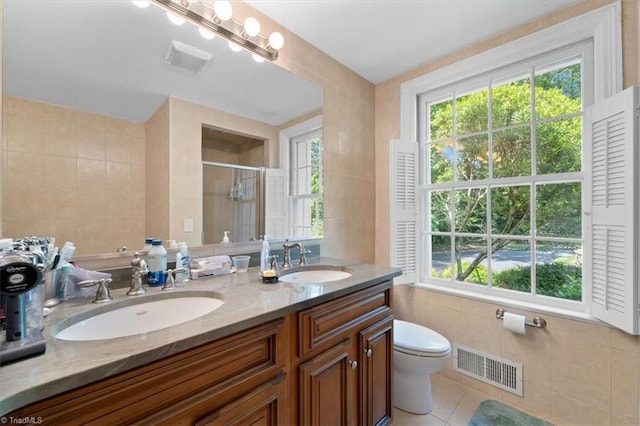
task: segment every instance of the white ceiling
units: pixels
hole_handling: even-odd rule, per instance
[[[334,58],[371,82],[376,84],[414,69],[436,59],[566,7],[581,0],[297,0],[246,0],[251,5]]]

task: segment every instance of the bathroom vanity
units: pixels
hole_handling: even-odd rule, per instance
[[[321,264],[334,264],[351,273],[350,277],[332,282],[297,284],[288,283],[264,284],[259,280],[257,270],[194,281],[174,294],[209,291],[224,301],[223,306],[211,313],[182,324],[149,333],[99,341],[61,341],[53,336],[71,320],[88,314],[93,307],[85,300],[82,305],[65,302],[47,321],[44,334],[47,339],[47,354],[0,369],[2,412],[17,417],[40,417],[48,424],[256,424],[385,424],[391,420],[392,402],[393,351],[392,278],[400,274],[398,269],[366,264],[349,264],[322,258]],[[111,293],[119,300],[126,297],[121,289]]]

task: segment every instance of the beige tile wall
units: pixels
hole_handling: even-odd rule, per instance
[[[57,241],[73,241],[82,255],[115,250],[121,246],[137,246],[144,238],[144,227],[139,224],[145,213],[144,192],[145,130],[142,124],[13,97],[4,96],[3,101],[3,179],[5,183],[3,190],[3,236],[16,238],[27,235],[40,235],[55,236]]]
[[[502,322],[495,318],[496,309],[504,306],[447,295],[410,286],[402,285],[394,287],[395,310],[397,318],[421,324],[439,332],[453,342],[523,364],[524,397],[520,397],[456,372],[451,359],[441,374],[473,388],[480,390],[505,403],[549,420],[558,425],[639,425],[640,373],[640,338],[603,325],[597,325],[530,311],[507,308],[508,312],[516,313],[531,318],[541,315],[547,322],[547,328],[539,330],[528,328],[526,335],[517,335],[502,329]]]

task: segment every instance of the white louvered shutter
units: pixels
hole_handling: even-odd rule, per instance
[[[288,226],[287,183],[288,182],[286,170],[280,169],[265,169],[265,234],[271,239],[276,238],[284,238],[288,237]]]
[[[591,310],[593,316],[634,335],[639,333],[638,265],[638,201],[637,192],[640,188],[639,184],[638,113],[637,88],[632,87],[585,110],[585,133],[586,151],[585,160],[591,163],[591,212],[586,221],[591,230],[591,259],[585,258],[586,266],[585,271],[591,271]]]
[[[412,283],[417,281],[417,240],[418,236],[417,205],[417,188],[418,144],[414,142],[403,142],[392,139],[391,144],[391,265],[403,269],[403,275],[395,279],[395,283],[399,284],[406,283]]]

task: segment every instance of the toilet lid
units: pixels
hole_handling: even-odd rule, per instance
[[[450,353],[451,347],[450,343],[445,337],[434,331],[420,325],[399,320],[394,320],[394,345],[397,349],[433,355],[440,354],[445,355]]]

